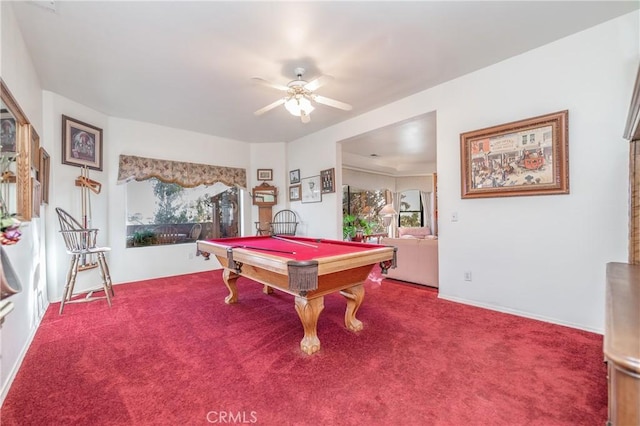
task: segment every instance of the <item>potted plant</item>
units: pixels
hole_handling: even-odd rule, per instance
[[[141,229],[134,232],[132,236],[133,247],[146,246],[156,244],[157,241],[155,233],[149,229]]]
[[[371,233],[371,223],[366,221],[363,219],[353,215],[343,215],[343,239],[353,241],[361,241],[363,236]]]

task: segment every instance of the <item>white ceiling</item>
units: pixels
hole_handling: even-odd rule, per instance
[[[341,141],[343,165],[356,169],[367,171],[373,171],[395,176],[423,174],[436,172],[436,113],[432,112],[384,127]]]
[[[247,142],[288,142],[402,98],[637,9],[639,2],[591,1],[501,1],[334,2],[322,1],[286,2],[203,1],[43,1],[13,3],[14,10],[43,88],[112,116],[165,125]],[[399,124],[399,128],[386,128],[360,136],[344,144],[346,165],[400,175],[435,161],[435,115],[431,114]],[[318,105],[306,125],[279,107],[257,118],[252,112],[282,97],[281,92],[251,82],[251,77],[259,77],[282,85],[293,79],[295,67],[307,68],[306,81],[323,74],[334,76],[334,80],[317,90],[318,94],[354,105],[349,112]]]

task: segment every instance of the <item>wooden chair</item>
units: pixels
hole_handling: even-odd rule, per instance
[[[197,241],[202,231],[202,225],[199,223],[197,223],[192,226],[188,236],[189,240]]]
[[[269,232],[272,235],[295,235],[298,223],[296,214],[291,210],[281,210],[274,215],[273,221],[269,223],[270,227]]]
[[[62,314],[65,303],[73,303],[90,301],[107,298],[106,299],[110,308],[111,306],[111,296],[114,296],[114,292],[107,262],[104,254],[112,249],[108,247],[101,247],[96,244],[98,229],[92,228],[84,228],[81,224],[65,211],[60,208],[55,208],[60,224],[60,232],[63,237],[66,247],[67,253],[72,256],[65,286],[63,292],[59,313]],[[102,288],[94,288],[78,294],[74,294],[74,288],[78,271],[96,266],[85,263],[88,258],[95,255],[97,258],[97,262],[102,280]],[[105,296],[93,297],[95,291],[104,291]],[[86,294],[86,297],[82,299],[72,299],[80,294]]]
[[[158,244],[175,244],[178,240],[180,236],[177,230],[174,226],[168,225],[160,225],[162,226],[157,226],[154,230]]]

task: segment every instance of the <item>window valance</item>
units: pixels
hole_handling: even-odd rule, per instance
[[[120,155],[119,160],[118,183],[125,183],[132,180],[141,181],[151,178],[156,178],[166,183],[175,183],[188,188],[204,185],[212,185],[219,182],[229,186],[237,186],[246,188],[246,170],[241,168],[225,167],[194,163],[155,159],[126,155]]]

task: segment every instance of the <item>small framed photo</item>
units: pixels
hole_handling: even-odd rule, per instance
[[[320,184],[320,176],[312,176],[314,177],[303,178],[301,181],[301,187],[302,203],[314,203],[322,201],[322,196]]]
[[[461,156],[462,198],[475,198],[561,194],[569,194],[568,127],[568,110],[558,112],[461,134]]]
[[[296,169],[289,172],[290,176],[290,184],[295,184],[300,183],[300,169]]]
[[[257,180],[265,181],[269,181],[273,180],[273,170],[271,169],[257,169]]]
[[[324,195],[324,193],[331,193],[335,192],[335,168],[320,171],[321,185],[321,191]]]
[[[85,167],[95,170],[102,171],[103,165],[103,131],[95,126],[79,121],[64,115],[62,117],[62,163],[65,164],[80,167]]]
[[[1,131],[0,136],[1,153],[12,154],[17,153],[17,129],[16,120],[10,112],[4,108],[0,110],[0,127]]]
[[[301,199],[301,186],[302,185],[298,184],[297,185],[293,185],[289,187],[289,201],[300,201]]]

